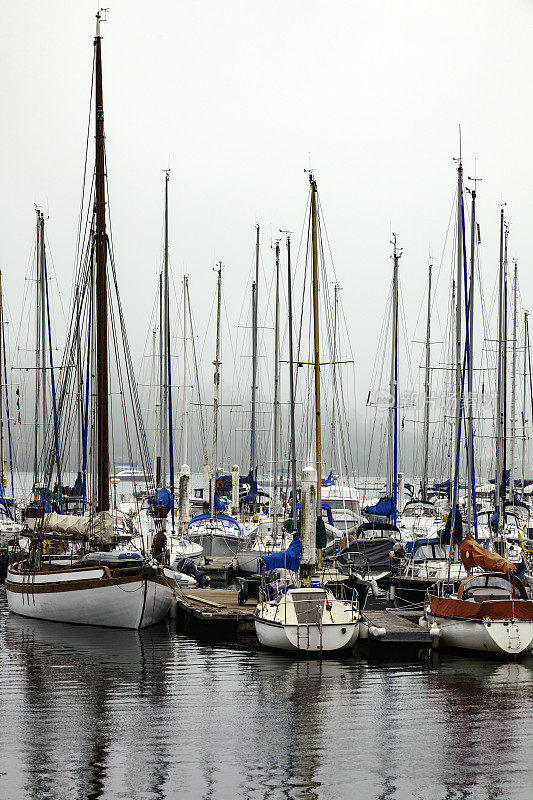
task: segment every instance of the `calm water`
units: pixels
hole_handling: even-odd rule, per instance
[[[199,644],[160,627],[139,633],[68,626],[25,620],[8,615],[3,586],[0,590],[0,796],[13,800],[20,798],[82,799],[199,798],[253,799],[302,798],[385,800],[484,798],[510,800],[532,798],[533,658],[516,665],[447,657],[430,663],[376,665],[353,657],[336,661],[297,661],[281,656]]]

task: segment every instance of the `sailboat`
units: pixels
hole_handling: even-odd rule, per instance
[[[432,636],[448,647],[516,656],[528,650],[533,643],[533,600],[529,600],[523,584],[515,574],[516,568],[513,563],[493,552],[484,548],[471,534],[467,534],[460,548],[461,559],[466,569],[479,568],[483,572],[475,572],[462,581],[457,591],[451,594],[446,593],[446,583],[439,584],[439,594],[430,594],[425,620]]]
[[[175,481],[173,419],[171,340],[170,323],[169,266],[169,171],[165,169],[163,266],[159,278],[159,346],[158,415],[155,434],[154,460],[155,466],[154,482],[156,491],[148,494],[143,498],[133,496],[130,502],[133,514],[139,521],[140,535],[133,540],[141,549],[146,544],[147,551],[151,551],[154,539],[159,534],[165,534],[169,564],[174,565],[183,558],[199,559],[203,553],[203,548],[196,543],[192,543],[176,530],[175,519]],[[186,339],[186,295],[184,282],[184,322]],[[184,366],[186,364],[186,340],[185,342]],[[186,465],[186,447],[184,462]]]
[[[58,403],[53,380],[52,385],[53,426],[47,435],[51,442],[51,462],[56,464],[59,512],[44,513],[36,525],[30,545],[28,557],[8,567],[6,590],[10,611],[28,617],[61,622],[138,629],[157,623],[168,614],[175,587],[174,576],[170,568],[142,559],[135,566],[121,567],[120,552],[106,562],[91,564],[81,558],[62,570],[52,564],[49,555],[51,541],[67,542],[81,554],[87,549],[111,550],[117,541],[110,502],[108,331],[108,281],[107,270],[109,242],[106,232],[106,198],[105,151],[100,18],[99,12],[96,16],[96,34],[94,39],[95,117],[95,192],[94,215],[90,233],[88,306],[91,310],[93,298],[96,312],[96,331],[95,354],[96,381],[97,461],[95,470],[96,506],[87,517],[62,513],[59,429],[61,407],[67,392],[62,393]],[[85,492],[87,447],[85,441],[83,460],[83,504],[86,511]],[[89,360],[92,347],[87,347],[87,375],[90,375]],[[94,560],[100,562],[99,553],[95,553]],[[86,398],[88,404],[89,386],[88,380]]]
[[[217,309],[216,332],[216,352],[213,364],[215,368],[214,377],[213,422],[213,442],[212,459],[209,477],[209,510],[192,518],[188,525],[188,538],[194,543],[199,543],[203,547],[204,557],[220,557],[235,556],[243,537],[241,528],[238,521],[229,514],[223,513],[224,507],[219,498],[216,491],[218,442],[219,404],[220,370],[221,363],[220,344],[221,319],[222,279],[222,265],[220,261],[217,267]]]
[[[322,455],[321,448],[321,387],[320,374],[318,216],[317,186],[314,176],[310,173],[310,228],[312,263],[314,398],[315,437],[315,465],[303,469],[301,485],[300,520],[302,540],[296,532],[293,541],[284,552],[263,556],[262,560],[265,571],[283,569],[286,576],[290,571],[294,575],[284,581],[267,584],[254,613],[255,630],[260,644],[275,649],[311,652],[337,651],[352,647],[358,638],[360,618],[357,596],[340,600],[323,584],[316,570],[317,543],[325,547],[325,534],[322,542],[317,542],[320,531],[325,526],[322,519],[321,480]],[[296,521],[296,501],[294,415],[294,387],[291,375],[291,469],[293,480],[293,528]],[[292,337],[292,320],[289,329],[290,367],[293,370]],[[288,316],[292,318],[292,307]]]

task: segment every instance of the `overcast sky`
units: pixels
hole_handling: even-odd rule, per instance
[[[496,277],[499,203],[505,200],[511,225],[510,256],[519,258],[522,294],[526,305],[533,291],[530,255],[533,105],[531,101],[533,6],[528,0],[438,0],[343,1],[291,0],[240,1],[114,0],[102,29],[107,160],[117,267],[133,351],[139,356],[145,342],[160,261],[163,169],[171,166],[171,258],[176,281],[187,270],[198,328],[208,319],[201,298],[211,307],[216,260],[225,263],[225,295],[237,318],[251,265],[256,221],[262,225],[263,263],[269,264],[271,235],[285,227],[300,235],[309,191],[305,167],[315,171],[357,364],[359,401],[364,405],[390,282],[390,231],[397,231],[402,249],[401,276],[406,318],[413,332],[424,298],[429,247],[439,262],[455,190],[458,127],[461,123],[465,175],[481,175],[478,207],[482,236],[482,265],[490,295]],[[74,257],[92,68],[95,2],[24,2],[3,4],[2,80],[0,262],[11,315],[17,319],[34,233],[34,202],[46,210],[51,254],[68,305]],[[446,309],[449,267],[444,263],[438,303]]]

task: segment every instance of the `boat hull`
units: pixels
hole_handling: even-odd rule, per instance
[[[134,629],[144,628],[156,624],[164,619],[169,612],[175,586],[173,572],[168,568],[160,568],[155,576],[131,575],[115,577],[104,567],[44,573],[24,573],[9,569],[6,584],[6,592],[10,611],[19,615],[36,619],[75,624]]]
[[[290,651],[317,652],[339,651],[353,647],[359,635],[359,621],[337,624],[326,624],[321,626],[313,624],[288,625],[260,620],[256,617],[254,621],[256,634],[261,645],[271,648]]]
[[[529,649],[533,643],[533,621],[525,620],[499,620],[495,621],[477,620],[463,620],[427,614],[430,631],[436,624],[440,631],[440,640],[444,646],[460,649],[481,652],[489,652],[514,656],[518,655]]]
[[[189,538],[192,542],[196,542],[203,547],[203,556],[208,558],[227,557],[236,557],[241,539],[239,536],[230,536],[217,533],[206,532],[204,533],[189,533]]]

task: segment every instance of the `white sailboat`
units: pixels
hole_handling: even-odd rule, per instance
[[[322,515],[321,484],[320,349],[319,320],[317,190],[316,181],[311,173],[310,178],[311,200],[311,242],[312,264],[315,400],[315,466],[303,469],[301,485],[300,520],[303,544],[297,534],[285,552],[264,556],[262,560],[267,570],[279,568],[292,571],[295,575],[291,583],[267,585],[254,613],[255,630],[260,643],[269,648],[294,651],[319,652],[337,651],[352,647],[358,638],[360,617],[357,598],[338,599],[325,587],[320,584],[320,578],[312,577],[316,570],[316,548],[317,522]],[[291,469],[293,480],[293,520],[296,521],[295,441],[294,434],[294,389],[291,375]],[[293,370],[292,345],[292,304],[289,300],[289,331],[290,369]],[[290,263],[290,248],[288,248],[289,280],[287,285],[291,286]],[[279,250],[277,250],[277,273],[279,279]]]

